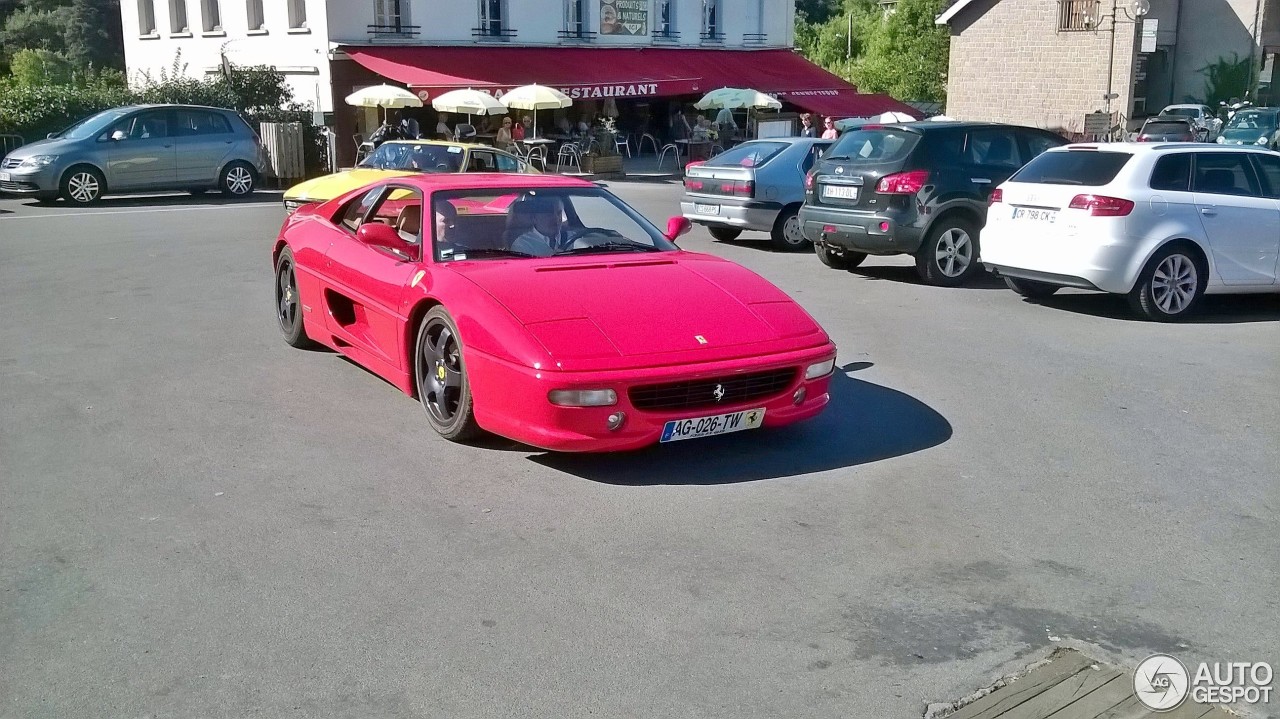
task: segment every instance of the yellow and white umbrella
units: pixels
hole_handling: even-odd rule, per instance
[[[709,92],[693,105],[698,110],[727,109],[761,109],[780,110],[783,104],[777,99],[756,90],[739,88],[720,88]]]
[[[551,87],[534,84],[515,88],[500,98],[501,103],[507,107],[534,111],[534,132],[536,136],[537,120],[536,111],[542,109],[560,109],[570,107],[574,101],[566,95]]]
[[[469,89],[460,89],[447,92],[432,100],[432,106],[436,111],[472,115],[492,115],[509,113],[508,107],[492,96],[479,90]]]
[[[384,122],[385,120],[385,108],[423,107],[423,101],[416,95],[403,88],[384,84],[364,88],[345,97],[346,104],[357,107],[384,108]]]

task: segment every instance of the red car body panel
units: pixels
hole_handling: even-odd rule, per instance
[[[814,416],[827,404],[830,374],[806,381],[805,368],[834,358],[836,348],[815,321],[781,290],[747,269],[720,258],[682,251],[642,254],[602,254],[531,259],[458,260],[437,264],[430,256],[408,260],[367,244],[333,220],[347,202],[367,192],[368,186],[315,207],[301,209],[285,220],[272,259],[287,245],[293,253],[305,331],[310,338],[351,358],[409,394],[415,395],[412,354],[420,317],[433,305],[444,305],[456,324],[477,423],[485,430],[535,446],[558,451],[599,451],[631,449],[657,442],[666,421],[765,407],[764,426],[778,426]],[[795,369],[788,385],[770,396],[739,403],[670,410],[636,409],[628,394],[636,386],[732,377],[757,372]],[[428,199],[435,191],[484,188],[594,187],[582,180],[552,176],[424,175],[378,183],[415,187]],[[605,407],[562,407],[548,402],[550,390],[614,388],[618,404]],[[605,418],[620,410],[628,416],[621,430],[608,431]]]

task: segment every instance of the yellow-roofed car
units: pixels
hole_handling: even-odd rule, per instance
[[[290,187],[284,194],[284,207],[290,214],[305,205],[324,202],[352,190],[387,178],[422,173],[491,172],[530,173],[538,174],[537,170],[515,155],[489,146],[425,140],[386,141],[351,169],[306,181]]]

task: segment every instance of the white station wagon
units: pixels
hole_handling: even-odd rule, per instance
[[[981,262],[1005,279],[1010,288],[1029,298],[1045,298],[1065,286],[1127,295],[1134,310],[1151,320],[1174,321],[1189,315],[1205,293],[1280,293],[1277,275],[1280,258],[1280,153],[1249,147],[1232,148],[1192,143],[1142,144],[1073,144],[1040,154],[993,192],[982,243]]]

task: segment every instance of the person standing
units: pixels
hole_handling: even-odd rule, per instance
[[[816,138],[820,136],[817,129],[813,124],[812,114],[808,113],[802,113],[800,117],[801,124],[800,137]]]
[[[838,138],[839,134],[835,126],[835,121],[833,117],[827,116],[824,121],[824,129],[821,136],[822,139],[829,139],[833,140]]]
[[[729,108],[722,108],[717,114],[715,121],[719,142],[722,147],[728,148],[735,136],[737,131],[737,124],[732,112]]]

